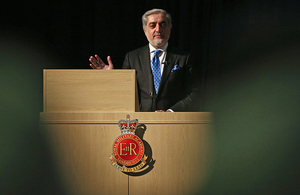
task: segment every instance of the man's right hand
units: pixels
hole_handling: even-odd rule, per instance
[[[110,56],[107,57],[108,65],[103,62],[100,57],[96,54],[94,58],[92,55],[89,59],[90,63],[91,62],[90,66],[92,67],[90,68],[97,69],[114,69],[113,63],[112,62]]]

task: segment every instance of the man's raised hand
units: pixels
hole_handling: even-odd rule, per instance
[[[113,63],[112,62],[110,56],[107,57],[108,65],[103,62],[100,57],[96,54],[94,58],[92,55],[89,59],[90,63],[91,62],[90,66],[92,67],[90,68],[97,69],[114,69]]]

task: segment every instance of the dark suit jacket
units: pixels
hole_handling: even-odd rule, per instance
[[[193,67],[190,62],[189,55],[181,55],[172,53],[167,51],[165,63],[158,94],[155,94],[150,62],[150,55],[149,44],[143,47],[127,53],[123,65],[123,69],[135,69],[138,89],[140,111],[148,112],[150,111],[171,109],[176,112],[181,111],[194,111],[195,105],[193,105],[196,98],[198,87],[197,77],[193,71]],[[171,72],[175,65],[178,65],[181,69]]]

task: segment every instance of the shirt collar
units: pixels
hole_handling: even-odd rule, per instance
[[[168,51],[167,50],[168,44],[168,42],[161,48],[159,49],[162,50],[164,52]],[[149,45],[150,53],[151,53],[155,50],[157,49],[155,48],[149,43]]]

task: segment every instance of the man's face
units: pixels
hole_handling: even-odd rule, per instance
[[[153,14],[148,16],[148,21],[146,26],[146,30],[144,30],[146,36],[151,45],[156,48],[156,49],[161,48],[168,42],[170,35],[171,30],[170,25],[167,20],[166,16],[160,13],[156,13],[158,14]]]

